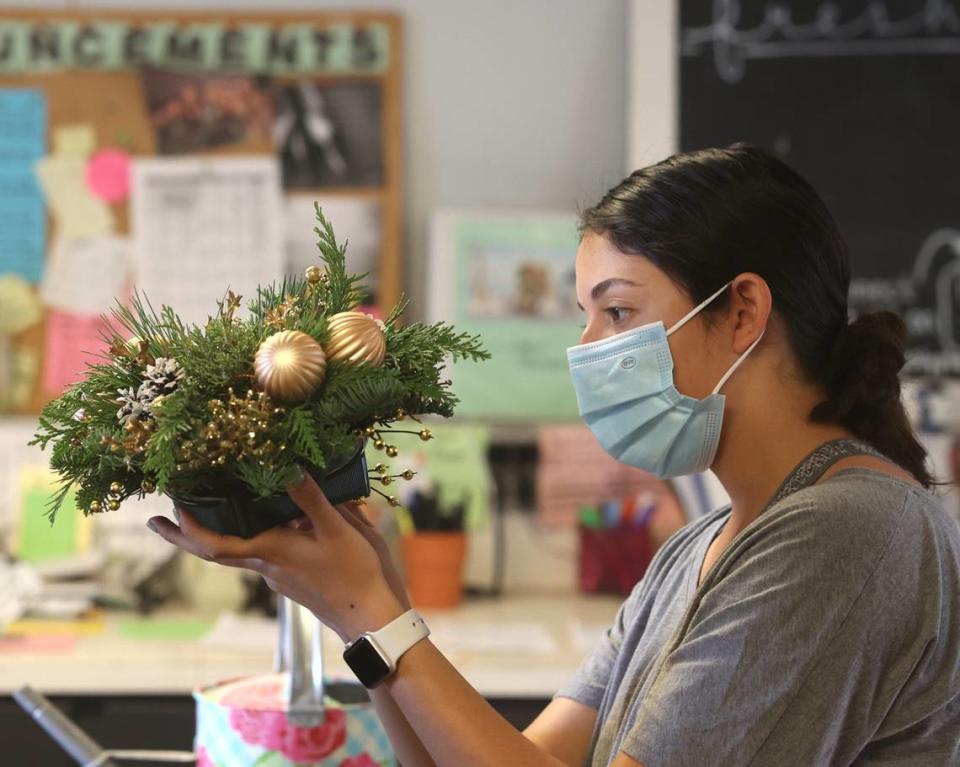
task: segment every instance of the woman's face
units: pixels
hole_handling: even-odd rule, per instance
[[[576,255],[576,289],[579,305],[584,311],[586,323],[581,336],[581,343],[597,341],[645,324],[662,321],[667,331],[693,308],[693,302],[665,273],[644,257],[622,253],[604,236],[588,231],[584,235]],[[675,364],[674,377],[677,388],[684,394],[699,398],[709,395],[730,364],[729,355],[723,355],[718,347],[719,340],[698,315],[668,338]]]

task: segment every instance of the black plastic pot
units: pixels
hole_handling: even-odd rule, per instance
[[[179,507],[187,511],[203,526],[218,533],[250,538],[264,531],[303,516],[302,512],[287,494],[280,494],[259,499],[243,486],[221,497],[170,496]],[[342,462],[327,469],[319,469],[311,464],[303,467],[314,478],[330,502],[335,505],[350,500],[367,496],[371,493],[366,459],[362,443],[355,452]]]

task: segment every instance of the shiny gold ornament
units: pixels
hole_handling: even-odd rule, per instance
[[[329,334],[325,349],[330,360],[341,360],[359,363],[365,362],[377,367],[383,363],[386,353],[386,343],[384,333],[379,322],[370,315],[354,311],[337,313],[329,318],[327,326]]]
[[[397,456],[399,450],[395,446],[391,445],[386,445],[386,454],[392,458]]]
[[[152,493],[156,491],[156,485],[153,481],[149,480],[144,480],[141,485],[141,488],[144,493],[148,494]]]
[[[371,426],[364,428],[363,433],[368,437],[374,437],[376,434],[376,430]]]
[[[109,490],[111,494],[118,495],[123,491],[123,486],[119,481],[115,481],[111,483]]]
[[[408,481],[413,479],[416,473],[411,470],[405,470],[402,475],[403,479],[408,480]]]
[[[266,393],[276,399],[291,402],[304,401],[321,385],[325,377],[327,364],[324,350],[317,341],[307,334],[300,331],[281,331],[270,336],[261,344],[256,354],[254,363],[256,380]]]
[[[379,480],[383,485],[388,485],[392,483],[392,477],[388,476],[383,476],[379,478]]]
[[[97,500],[92,500],[89,505],[88,508],[91,513],[99,513],[101,510],[101,503]]]
[[[311,284],[315,285],[320,283],[325,274],[324,270],[316,265],[311,265],[306,268],[305,275],[306,280]]]
[[[374,471],[379,474],[383,474],[388,468],[385,464],[379,463],[374,467]]]
[[[394,496],[389,496],[387,500],[391,507],[398,507],[400,504],[399,499]]]
[[[110,499],[108,502],[108,506],[109,510],[114,511],[118,510],[121,504],[118,499]]]
[[[429,441],[433,436],[429,429],[424,429],[419,432],[419,436],[422,441]]]
[[[405,419],[407,414],[405,410],[401,409],[396,410],[395,419],[401,421]]]
[[[385,447],[385,441],[379,438],[374,440],[372,444],[375,449],[380,450]]]

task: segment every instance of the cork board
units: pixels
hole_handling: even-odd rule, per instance
[[[383,312],[399,299],[402,270],[400,208],[400,79],[401,21],[395,14],[338,12],[315,14],[223,14],[143,12],[4,11],[0,13],[0,95],[13,89],[32,89],[42,94],[46,110],[46,151],[53,154],[60,129],[85,125],[92,133],[94,150],[116,149],[134,158],[156,156],[273,156],[281,165],[284,198],[321,199],[336,205],[366,205],[376,212],[378,227],[370,248],[376,289],[369,302]],[[302,108],[321,93],[330,114],[341,117],[335,163],[300,162],[279,138],[284,128],[280,115]],[[35,361],[35,367],[7,380],[29,390],[15,401],[0,396],[3,412],[36,413],[57,391],[44,386],[45,344],[50,312],[44,309],[41,320],[5,339],[0,352]],[[201,112],[215,102],[267,105],[259,112],[250,108],[242,117],[198,130],[180,108],[188,92],[205,94]],[[129,199],[110,202],[116,236],[130,234]],[[47,215],[46,249],[57,234],[57,220]],[[40,281],[29,281],[31,290],[40,295]]]

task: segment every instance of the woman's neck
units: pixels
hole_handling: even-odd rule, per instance
[[[854,437],[850,431],[839,425],[814,423],[809,420],[810,410],[823,398],[819,393],[807,387],[798,387],[787,390],[780,386],[767,391],[731,391],[728,395],[721,442],[712,468],[732,500],[732,513],[724,534],[734,535],[759,516],[782,482],[806,456],[828,440]],[[750,406],[738,407],[733,402],[748,402]]]

